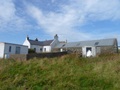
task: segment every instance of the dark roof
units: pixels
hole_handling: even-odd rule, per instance
[[[64,47],[62,48],[73,47],[77,47],[90,46],[110,46],[114,45],[114,42],[118,40],[115,38],[109,38],[111,39],[106,39],[94,40],[86,41],[72,42],[67,43],[63,46],[60,44],[59,44],[54,48],[61,48]]]
[[[52,40],[40,41],[39,41],[28,39],[28,41],[29,41],[31,45],[36,45],[45,46],[49,45],[54,41]]]

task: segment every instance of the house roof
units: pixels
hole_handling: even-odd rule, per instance
[[[110,38],[112,39],[106,39],[94,40],[84,41],[74,42],[70,42],[62,45],[61,43],[56,46],[55,48],[64,48],[73,47],[77,47],[90,46],[109,46],[114,45],[114,42],[118,39],[114,38]]]
[[[52,40],[40,41],[39,41],[28,39],[28,41],[29,41],[31,45],[36,45],[45,46],[49,45],[54,41]]]

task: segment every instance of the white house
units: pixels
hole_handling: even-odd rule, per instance
[[[54,37],[55,38],[51,40],[39,41],[37,38],[34,40],[29,39],[28,35],[26,38],[26,39],[23,44],[24,45],[28,46],[29,49],[34,49],[36,53],[37,51],[37,53],[44,52],[51,52],[55,46],[59,43],[58,37],[57,33]]]
[[[15,44],[2,42],[0,44],[0,58],[10,58],[8,57],[12,54],[28,54],[28,47],[23,45]]]

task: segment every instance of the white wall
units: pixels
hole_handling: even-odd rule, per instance
[[[27,48],[31,48],[31,46],[28,40],[27,41],[27,37],[26,39],[23,44],[24,45],[29,47]]]
[[[82,56],[85,57],[86,57],[86,47],[82,47]]]
[[[43,52],[51,52],[51,46],[43,46]],[[45,49],[46,49],[46,50],[45,51]]]
[[[37,48],[36,49],[37,54],[38,53],[43,52],[51,52],[51,46],[43,46],[35,45],[31,45],[31,49]],[[39,50],[42,48],[42,51]],[[45,51],[45,49],[46,49],[46,50]]]
[[[51,48],[51,51],[59,42],[59,40],[58,39],[54,39],[54,41],[50,44]]]
[[[38,53],[43,52],[43,47],[38,45],[31,45],[31,49],[37,48],[36,49],[37,54]],[[42,48],[42,51],[39,50]]]
[[[58,39],[54,39],[52,43],[51,42],[50,46],[43,46],[43,52],[51,52],[54,47],[59,43]],[[46,50],[45,51],[45,49],[46,49]]]
[[[92,55],[93,57],[96,56],[96,47],[92,47]]]
[[[0,43],[0,58],[3,58],[4,54],[4,43]]]
[[[21,45],[21,50],[20,54],[28,54],[28,47],[22,46]]]

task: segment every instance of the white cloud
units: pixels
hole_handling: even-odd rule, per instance
[[[120,10],[120,1],[118,0],[113,0],[115,1],[111,0],[95,0],[94,4],[93,2],[92,4],[92,0],[87,0],[86,7],[86,12],[89,17],[90,18],[96,20],[107,20],[108,19],[113,20],[120,19],[120,17],[117,16],[120,15],[119,8]]]
[[[0,0],[0,31],[11,30],[12,31],[21,30],[26,27],[29,27],[29,25],[27,25],[25,20],[16,15],[16,11],[17,11],[14,2],[13,4],[13,0]]]
[[[73,10],[66,12],[68,13],[55,13],[51,12],[45,15],[43,13],[41,10],[34,6],[30,6],[29,9],[30,14],[35,18],[40,26],[41,27],[45,30],[46,33],[48,33],[53,36],[53,35],[57,34],[55,33],[62,35],[60,36],[64,36],[59,38],[66,40],[64,39],[78,40],[77,36],[78,38],[78,36],[82,38],[80,39],[85,38],[89,38],[88,35],[81,32],[79,32],[76,30],[74,30],[74,25],[72,24],[76,23],[77,18],[74,18],[77,16],[74,16],[76,12],[72,11]]]
[[[53,12],[44,13],[42,10],[37,7],[33,5],[28,5],[28,11],[30,15],[36,19],[40,27],[42,27],[45,31],[46,32],[52,35],[56,34],[56,33],[61,34],[65,37],[61,38],[62,39],[76,40],[90,39],[90,37],[94,37],[96,35],[91,35],[93,34],[89,32],[84,34],[80,27],[84,25],[89,21],[93,21],[110,20],[116,20],[120,19],[120,1],[118,0],[71,0],[69,5],[61,5],[61,8],[59,13]],[[75,28],[78,27],[79,27],[79,30]]]

